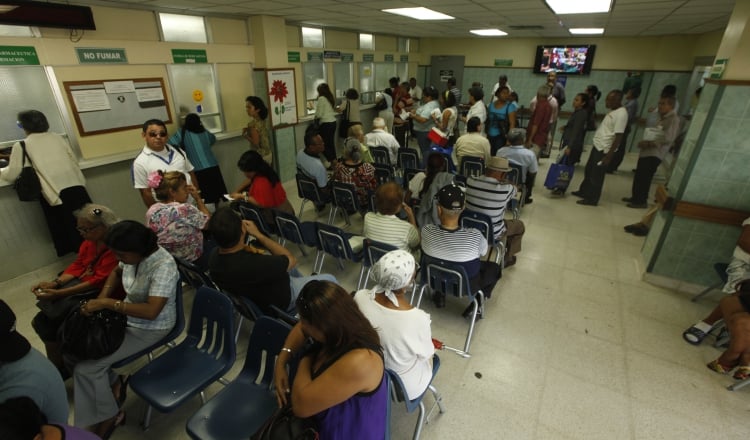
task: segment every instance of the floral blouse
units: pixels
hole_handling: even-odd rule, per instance
[[[256,119],[251,117],[247,127],[248,135],[253,129],[258,131],[259,135],[259,145],[250,144],[250,149],[258,152],[269,165],[273,163],[273,158],[269,135],[266,125],[264,120]]]
[[[147,225],[155,232],[158,238],[158,244],[174,256],[192,262],[196,260],[202,255],[203,247],[203,236],[202,231],[208,220],[208,216],[191,204],[178,202],[164,203],[157,202],[150,207],[146,214]]]
[[[339,161],[334,169],[333,180],[355,185],[357,191],[360,207],[364,209],[369,206],[369,195],[368,191],[374,191],[377,186],[377,180],[375,176],[375,169],[370,163],[362,163],[355,165],[346,165],[343,161]]]

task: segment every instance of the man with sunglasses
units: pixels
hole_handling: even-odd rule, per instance
[[[198,182],[194,171],[194,167],[181,149],[167,145],[168,134],[165,123],[157,119],[150,119],[143,124],[142,136],[145,142],[145,146],[139,155],[134,160],[131,171],[134,187],[139,190],[143,201],[147,208],[155,203],[155,199],[151,189],[148,185],[148,175],[152,172],[158,170],[183,172],[186,176],[188,185],[192,185],[199,192]]]

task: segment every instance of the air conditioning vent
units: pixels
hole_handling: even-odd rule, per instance
[[[514,30],[543,30],[544,28],[543,26],[537,25],[509,25],[508,28]]]

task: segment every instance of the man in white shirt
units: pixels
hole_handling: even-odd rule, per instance
[[[525,203],[528,204],[532,203],[531,195],[535,179],[538,172],[538,160],[534,151],[525,147],[524,142],[526,135],[526,130],[522,128],[514,128],[509,131],[508,135],[508,139],[510,146],[503,147],[496,152],[496,156],[505,158],[517,164],[521,165],[522,169],[520,179],[524,186]]]
[[[485,162],[491,157],[491,150],[489,140],[481,134],[482,128],[482,124],[478,116],[472,116],[467,122],[467,132],[458,138],[454,147],[452,159],[457,166],[461,166],[461,159],[465,156],[470,156],[481,157]]]
[[[368,147],[381,146],[388,148],[391,163],[396,165],[397,161],[398,150],[400,146],[396,138],[386,130],[386,123],[384,119],[380,117],[376,117],[373,121],[373,130],[369,133],[365,135],[365,142]]]
[[[172,171],[180,171],[186,175],[188,185],[194,186],[199,192],[198,181],[195,175],[193,166],[183,151],[167,144],[168,135],[165,123],[161,120],[151,119],[143,124],[142,136],[145,142],[145,146],[139,155],[134,160],[131,171],[134,187],[139,190],[143,201],[147,208],[156,202],[151,189],[148,184],[148,175],[155,170]]]
[[[508,82],[508,78],[507,75],[501,74],[498,78],[498,82],[493,86],[492,95],[491,93],[492,98],[492,102],[493,102],[498,99],[495,95],[498,89],[503,86],[508,87],[510,93],[514,91]]]
[[[422,88],[418,86],[416,78],[413,77],[409,79],[409,84],[410,88],[409,92],[411,96],[415,103],[417,103],[421,101],[422,95]]]
[[[462,117],[462,121],[466,123],[473,117],[478,117],[483,126],[487,118],[487,108],[483,102],[484,94],[482,87],[473,87],[468,90],[469,96],[469,103],[470,107],[466,115]],[[484,130],[480,130],[481,135],[486,137]]]
[[[627,126],[628,118],[627,110],[621,105],[623,94],[620,90],[612,90],[607,96],[605,102],[607,108],[611,110],[604,118],[594,134],[593,145],[584,173],[584,179],[577,191],[571,193],[576,196],[582,198],[577,203],[583,205],[596,206],[601,196],[606,170],[616,151],[621,145],[624,132]]]

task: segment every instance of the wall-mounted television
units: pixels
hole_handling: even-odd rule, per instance
[[[538,45],[533,69],[535,73],[546,73],[552,71],[563,74],[570,75],[588,75],[591,71],[596,45]]]
[[[72,29],[87,30],[96,30],[92,11],[90,7],[65,4],[58,4],[36,1],[3,0],[2,4],[4,12],[0,12],[0,24],[19,26],[31,26]]]

